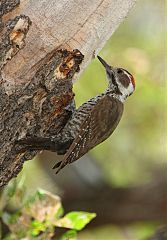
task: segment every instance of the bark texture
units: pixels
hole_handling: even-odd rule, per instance
[[[21,170],[25,158],[32,158],[36,153],[26,153],[17,154],[15,140],[29,135],[38,136],[49,136],[60,131],[70,116],[70,112],[64,108],[72,103],[74,95],[72,91],[72,80],[78,76],[79,68],[85,54],[85,57],[81,69],[82,71],[85,67],[103,46],[104,44],[127,14],[136,0],[95,0],[91,1],[73,0],[70,1],[66,0],[38,0],[34,1],[26,0],[2,0],[0,3],[0,90],[1,97],[0,108],[0,130],[1,134],[0,143],[0,187],[5,184]]]

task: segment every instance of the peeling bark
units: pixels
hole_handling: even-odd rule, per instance
[[[62,128],[70,117],[70,112],[64,108],[73,103],[74,95],[72,91],[72,78],[75,72],[79,70],[79,66],[84,56],[77,50],[70,52],[66,50],[57,50],[45,58],[46,62],[35,75],[31,81],[21,88],[15,88],[15,92],[9,95],[7,95],[4,89],[3,83],[1,83],[1,96],[4,96],[0,106],[1,112],[1,123],[0,127],[1,135],[0,143],[1,147],[1,160],[0,167],[1,165],[0,180],[1,184],[4,184],[6,179],[8,179],[17,174],[21,168],[24,160],[31,159],[36,154],[35,150],[33,153],[24,152],[17,155],[18,150],[16,147],[15,140],[29,136],[47,136],[56,135]]]
[[[88,63],[104,44],[127,14],[135,0],[116,1],[102,0],[96,0],[84,2],[80,0],[74,1],[61,0],[56,1],[38,0],[32,2],[28,0],[2,0],[0,4],[0,94],[1,98],[0,107],[0,130],[1,134],[0,143],[0,187],[5,184],[21,170],[24,160],[32,158],[37,152],[17,154],[15,141],[22,137],[29,136],[49,136],[60,131],[70,117],[70,112],[66,110],[66,106],[73,104],[74,93],[72,91],[72,81],[77,75],[75,73],[79,71],[79,67],[85,54],[84,62],[81,67],[81,72]]]
[[[23,48],[25,44],[24,40],[31,24],[31,23],[30,19],[26,16],[24,15],[20,15],[22,16],[18,16],[11,20],[7,22],[2,31],[2,38],[0,46],[0,54],[1,52],[0,61],[0,70],[4,69],[3,68],[7,63],[10,60],[19,52],[19,50]]]

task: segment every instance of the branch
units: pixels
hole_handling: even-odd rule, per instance
[[[72,165],[64,171],[61,172],[60,176],[55,175],[52,170],[51,170],[57,154],[45,151],[38,155],[38,162],[52,180],[53,184],[57,186],[59,189],[63,189],[63,193],[61,191],[64,208],[65,208],[67,212],[76,209],[90,212],[94,212],[98,215],[90,225],[90,227],[94,227],[109,224],[115,224],[119,225],[132,223],[142,221],[158,222],[163,223],[167,221],[167,180],[166,173],[164,170],[164,166],[159,166],[159,169],[155,168],[152,173],[152,179],[150,182],[134,186],[120,187],[121,188],[115,187],[108,183],[105,178],[101,168],[89,153],[84,156],[83,155],[82,160]],[[43,185],[45,185],[45,181],[44,179]]]
[[[147,185],[140,186],[128,188],[113,188],[106,185],[100,190],[96,189],[96,192],[92,187],[92,194],[86,191],[80,192],[79,190],[75,191],[74,187],[72,188],[74,192],[77,192],[77,194],[65,194],[63,202],[66,210],[72,210],[79,209],[85,211],[96,212],[97,218],[91,224],[92,227],[99,226],[107,224],[116,224],[120,225],[143,221],[167,222],[167,183],[166,178],[160,181],[151,183]]]
[[[19,0],[2,0],[0,4],[0,90],[1,97],[0,110],[1,117],[0,130],[1,134],[0,143],[1,148],[0,153],[0,186],[2,186],[19,173],[25,159],[31,159],[37,152],[30,153],[26,152],[21,154],[16,154],[15,140],[29,135],[34,136],[49,136],[55,134],[61,130],[71,115],[64,108],[72,103],[74,95],[72,91],[72,79],[78,77],[79,66],[85,54],[84,62],[81,66],[81,72],[102,47],[130,10],[135,0],[116,1],[106,0],[86,1],[78,0],[59,0],[55,1],[39,0],[34,1],[24,0],[20,2]]]

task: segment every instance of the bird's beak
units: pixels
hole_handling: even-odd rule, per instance
[[[106,71],[107,81],[108,79],[110,89],[114,88],[115,86],[115,81],[113,81],[114,77],[114,67],[111,66],[107,64],[105,60],[104,60],[99,56],[97,56],[97,57],[104,67]]]
[[[101,57],[97,55],[97,57],[104,67],[105,67],[106,71],[107,72],[111,72],[113,69],[113,67],[112,67],[106,63],[106,61],[101,58]]]

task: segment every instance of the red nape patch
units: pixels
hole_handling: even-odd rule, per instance
[[[133,76],[132,75],[131,79],[134,89],[136,86],[136,82]]]

